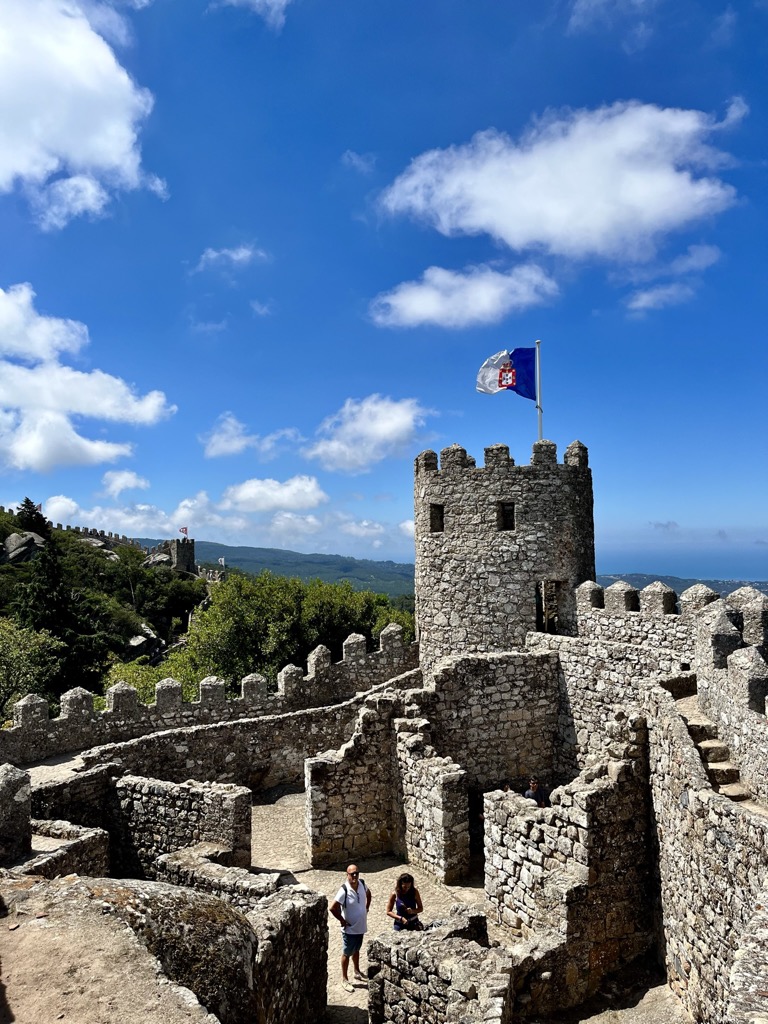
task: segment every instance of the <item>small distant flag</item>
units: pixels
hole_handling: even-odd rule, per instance
[[[219,558],[218,559],[218,564],[222,566],[223,568],[225,565],[225,557],[221,557]]]
[[[40,503],[38,504],[36,504],[35,507],[36,511],[41,512],[42,512],[42,504]]]
[[[477,375],[476,390],[481,393],[496,394],[502,391],[512,391],[527,399],[537,402],[536,373],[536,348],[516,348],[510,352],[502,351],[492,356],[483,363]]]
[[[186,526],[182,526],[184,527],[179,528],[179,532],[182,534],[186,537],[188,537],[188,529]]]

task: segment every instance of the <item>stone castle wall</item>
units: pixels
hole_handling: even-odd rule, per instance
[[[394,716],[419,712],[416,706],[403,707],[404,696],[393,694],[369,700],[358,716],[353,735],[341,748],[306,760],[307,826],[310,856],[314,867],[385,854],[404,856],[409,862],[421,864],[445,882],[455,882],[465,876],[469,863],[468,802],[465,772],[449,758],[438,756],[429,741],[430,729],[427,719]]]
[[[369,689],[418,666],[418,645],[404,645],[402,627],[392,623],[382,631],[379,650],[367,652],[364,638],[354,633],[345,643],[343,661],[332,664],[326,647],[319,647],[309,656],[306,676],[299,667],[287,666],[278,676],[278,693],[269,693],[265,678],[253,673],[241,681],[239,698],[227,699],[225,681],[211,676],[201,680],[199,701],[183,702],[181,684],[169,678],[157,684],[154,704],[142,704],[135,689],[123,682],[107,689],[105,712],[94,711],[94,695],[79,687],[62,695],[60,716],[50,720],[47,702],[39,695],[29,694],[14,705],[14,726],[0,730],[0,761],[22,766],[62,754],[123,741],[164,730],[245,719],[260,715],[279,714],[305,707],[321,706],[348,699],[359,691]]]
[[[511,983],[513,960],[504,950],[489,949],[485,916],[462,906],[456,906],[447,920],[437,923],[435,929],[422,933],[404,931],[383,933],[367,945],[369,968],[369,1024],[401,1024],[418,1021],[424,1024],[444,1024],[449,1021],[466,1024],[476,1021],[485,1024],[511,1024]]]
[[[718,594],[699,583],[681,593],[679,600],[674,590],[658,581],[639,591],[621,580],[605,589],[590,580],[576,588],[577,616],[577,634],[585,639],[649,646],[660,649],[673,649],[679,652],[682,661],[690,664],[694,658],[695,628],[695,616],[699,610],[717,599]]]
[[[341,746],[352,734],[358,712],[368,698],[387,688],[388,683],[333,706],[202,726],[168,730],[120,743],[96,747],[84,752],[82,758],[88,768],[115,762],[115,773],[140,774],[175,782],[182,782],[190,778],[243,785],[255,792],[279,785],[296,785],[304,781],[304,759]],[[421,677],[417,670],[392,681],[392,685],[404,687],[419,685]]]
[[[651,687],[644,696],[649,722],[650,782],[660,897],[658,924],[669,982],[692,1017],[704,1024],[724,1024],[729,996],[729,976],[742,940],[768,881],[768,818],[757,815],[713,791],[700,758],[670,694],[660,687]]]
[[[326,897],[302,885],[277,887],[277,876],[269,873],[256,874],[221,863],[222,849],[213,843],[200,843],[195,846],[164,855],[157,861],[156,872],[158,878],[217,898],[244,913],[254,932],[253,989],[256,999],[254,1021],[303,1023],[321,1018],[325,1005],[328,934]]]
[[[466,772],[469,787],[484,790],[500,786],[506,780],[518,782],[533,772],[551,778],[555,756],[558,690],[557,657],[545,651],[504,653],[447,658],[435,667],[433,681],[426,692],[423,708],[432,725],[433,743],[439,754],[450,758]]]
[[[581,768],[605,757],[614,743],[615,714],[623,715],[625,708],[640,707],[642,691],[648,686],[648,680],[660,673],[680,675],[681,658],[678,651],[656,649],[650,646],[533,633],[528,635],[527,642],[532,651],[547,651],[557,656],[559,692],[554,704],[557,716],[554,773],[556,777],[573,777]]]
[[[50,879],[75,873],[92,877],[104,877],[110,874],[110,841],[108,832],[99,828],[83,828],[66,821],[32,820],[31,822],[32,830],[32,858],[27,860],[21,869],[22,874],[39,876]],[[50,848],[35,854],[35,848],[43,845]]]
[[[765,660],[765,626],[756,637],[751,627],[748,605],[745,613],[736,614],[725,602],[717,601],[700,617],[697,624],[696,659],[699,700],[702,708],[717,724],[719,737],[729,748],[732,761],[738,764],[742,780],[756,797],[768,803],[768,719],[766,715],[766,696],[768,692],[768,666]],[[745,639],[759,639],[759,645],[743,646]],[[762,613],[764,596],[760,595],[756,610]]]
[[[352,736],[337,750],[331,750],[305,761],[305,787],[307,795],[307,829],[312,866],[326,866],[390,853],[397,844],[398,792],[392,781],[393,739],[392,716],[396,701],[393,696],[371,698],[358,714]]]
[[[206,783],[170,783],[146,777],[125,776],[115,781],[115,795],[109,828],[112,835],[117,873],[123,876],[155,878],[157,860],[162,855],[188,847],[198,841],[215,843],[229,851],[221,860],[232,866],[248,868],[251,860],[251,792],[244,787]]]
[[[431,741],[431,728],[427,719],[402,718],[395,721],[397,773],[401,789],[403,832],[402,849],[409,863],[418,864],[446,884],[455,884],[467,875],[470,860],[467,773],[451,758],[438,756]]]
[[[523,935],[538,941],[545,934],[564,944],[564,984],[555,989],[534,985],[530,995],[538,1012],[549,1012],[568,1005],[577,1005],[598,990],[603,978],[647,950],[653,943],[653,917],[648,899],[649,859],[645,720],[634,720],[627,752],[636,756],[589,769],[572,783],[552,793],[552,808],[540,809],[519,795],[496,792],[485,795],[486,845],[485,891],[501,922],[522,929]]]
[[[427,671],[443,656],[504,651],[522,643],[526,632],[537,628],[537,620],[545,614],[543,606],[537,611],[537,587],[543,580],[552,584],[547,613],[552,627],[571,633],[577,624],[573,588],[595,576],[592,482],[585,447],[576,441],[567,449],[563,464],[558,464],[555,444],[549,441],[535,442],[530,466],[516,466],[504,444],[485,449],[485,466],[479,469],[463,448],[456,445],[441,451],[439,467],[437,454],[428,450],[417,457],[415,467],[416,610],[423,668]]]

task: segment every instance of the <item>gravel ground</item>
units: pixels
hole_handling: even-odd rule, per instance
[[[278,793],[274,802],[255,805],[253,809],[252,862],[255,867],[285,871],[285,880],[298,882],[325,894],[331,902],[344,878],[345,864],[329,871],[312,869],[307,858],[304,825],[305,793]],[[644,970],[636,970],[623,979],[621,984],[609,983],[595,1000],[575,1013],[561,1015],[540,1024],[684,1024],[689,1020],[666,985]],[[424,904],[423,920],[445,916],[453,904],[459,902],[484,906],[482,879],[465,886],[443,886],[422,871],[392,858],[374,858],[358,862],[362,876],[373,893],[369,919],[369,934],[374,935],[393,926],[386,916],[386,904],[398,875],[405,869],[413,874]],[[335,921],[330,917],[327,1024],[367,1024],[367,985],[358,982],[352,994],[341,989],[340,959],[341,953],[341,933]],[[504,943],[507,934],[489,924],[490,937]],[[365,944],[361,956],[361,966],[365,974]]]

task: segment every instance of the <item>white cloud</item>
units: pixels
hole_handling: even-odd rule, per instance
[[[411,518],[410,520],[406,520],[398,524],[398,528],[403,535],[410,538],[415,538],[415,522]]]
[[[433,266],[425,271],[421,281],[404,282],[389,292],[379,295],[371,305],[371,317],[379,326],[414,326],[430,324],[459,329],[474,324],[498,322],[511,312],[540,304],[558,294],[557,284],[536,264],[525,264],[503,273],[486,265],[469,267],[461,273]]]
[[[270,526],[270,531],[277,539],[291,543],[295,543],[297,538],[315,535],[322,529],[322,522],[314,515],[299,515],[293,512],[280,511],[273,516]]]
[[[399,454],[416,439],[418,429],[423,426],[429,413],[414,399],[395,400],[374,394],[360,400],[348,399],[340,410],[322,423],[318,431],[322,438],[306,448],[303,453],[309,458],[318,459],[324,468],[355,473],[365,472],[374,464],[389,456]]]
[[[199,439],[205,444],[204,455],[209,458],[238,454],[248,449],[253,449],[264,459],[275,457],[280,443],[299,443],[302,439],[300,433],[293,428],[284,428],[265,436],[249,435],[244,424],[237,419],[231,412],[225,412],[219,418],[210,434]]]
[[[369,153],[361,154],[349,149],[342,154],[341,160],[344,165],[364,175],[370,175],[375,168],[376,158],[375,154]]]
[[[257,300],[251,300],[250,307],[256,316],[265,316],[270,315],[272,311],[270,305],[267,303],[262,303]]]
[[[384,526],[380,523],[368,520],[363,520],[359,521],[349,521],[341,524],[340,530],[348,535],[363,539],[374,539],[383,535],[386,531]]]
[[[85,214],[98,216],[104,211],[110,200],[109,194],[96,179],[88,175],[74,175],[68,178],[58,180],[33,195],[33,205],[37,211],[40,225],[44,230],[63,228],[72,218]]]
[[[148,480],[129,470],[124,470],[120,471],[107,471],[102,478],[102,483],[105,488],[105,493],[115,499],[125,490],[136,489],[147,489],[150,485]]]
[[[738,19],[737,13],[730,4],[729,4],[723,13],[715,19],[710,39],[711,45],[715,47],[728,47],[733,43],[735,35]]]
[[[236,247],[218,249],[208,248],[203,252],[192,272],[196,273],[211,269],[224,269],[228,270],[239,269],[249,265],[256,259],[263,260],[269,259],[266,251],[249,244],[242,244]]]
[[[477,134],[466,144],[420,154],[382,195],[381,204],[390,214],[407,213],[428,223],[446,236],[488,234],[516,251],[535,249],[572,258],[601,257],[625,261],[651,258],[662,236],[726,209],[736,201],[736,191],[713,172],[729,162],[727,156],[708,141],[715,132],[738,121],[747,111],[740,99],[733,101],[722,123],[701,111],[666,108],[635,102],[620,102],[591,111],[581,110],[550,114],[536,122],[518,142],[493,129]]]
[[[66,416],[52,411],[30,411],[20,417],[12,430],[0,433],[0,454],[7,463],[18,469],[29,469],[45,472],[57,466],[78,465],[96,465],[130,455],[133,451],[130,444],[88,439],[78,434]],[[0,363],[0,373],[4,369]],[[8,401],[1,396],[0,401]]]
[[[142,170],[138,134],[153,105],[151,93],[137,85],[117,60],[108,42],[95,30],[78,0],[3,0],[3,15],[0,24],[0,192],[10,192],[20,186],[30,200],[43,229],[62,228],[73,216],[102,214],[112,196],[121,191],[146,187],[158,192],[160,183]],[[89,4],[89,12],[93,16],[103,5]],[[119,23],[112,19],[115,32]]]
[[[293,0],[220,0],[225,5],[249,8],[262,17],[271,28],[277,31],[281,29],[285,21],[285,10]]]
[[[685,254],[674,259],[669,266],[669,272],[676,276],[698,272],[706,269],[718,262],[721,256],[721,251],[717,246],[709,245],[691,245]]]
[[[75,353],[88,343],[88,331],[85,325],[77,321],[41,315],[34,309],[35,294],[30,284],[23,283],[11,286],[6,292],[0,287],[0,355],[13,357],[29,362],[52,359],[61,353]]]
[[[197,321],[193,316],[190,320],[190,327],[193,332],[203,334],[216,334],[224,332],[228,326],[228,318],[226,317],[219,321]]]
[[[627,301],[627,307],[632,313],[641,314],[650,311],[684,303],[693,298],[695,294],[695,289],[687,284],[679,283],[672,283],[665,285],[661,285],[644,290],[635,291]]]
[[[599,25],[611,24],[618,20],[623,21],[627,19],[642,19],[648,17],[658,5],[658,0],[575,0],[568,26],[569,30],[576,32],[595,27]]]
[[[124,534],[130,537],[153,535],[176,537],[180,526],[187,526],[191,536],[197,530],[219,531],[234,533],[245,529],[250,525],[243,516],[223,516],[204,490],[184,499],[171,511],[166,511],[154,505],[139,503],[124,507],[96,506],[90,509],[82,508],[77,502],[65,495],[55,495],[44,501],[44,512],[51,521],[73,525],[88,526]]]
[[[72,417],[83,417],[139,425],[152,425],[176,410],[159,390],[140,395],[123,380],[99,370],[83,372],[62,364],[57,356],[79,351],[88,341],[88,329],[80,322],[38,314],[34,307],[34,292],[29,284],[19,284],[0,292],[0,357],[0,390],[0,461],[13,468],[46,471],[58,465],[91,465],[114,461],[131,453],[133,447],[127,443],[87,439],[74,428]]]
[[[304,475],[298,475],[282,483],[273,479],[261,479],[253,478],[227,488],[224,493],[220,507],[224,509],[234,509],[244,512],[261,512],[277,510],[293,510],[313,508],[328,500],[328,495],[324,493],[315,477]]]

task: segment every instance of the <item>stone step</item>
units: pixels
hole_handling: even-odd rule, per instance
[[[721,787],[739,783],[740,779],[740,771],[738,767],[730,762],[725,761],[707,765],[707,772],[710,779],[714,785]]]
[[[696,744],[705,763],[709,764],[728,761],[730,756],[730,752],[728,746],[720,740],[712,738],[700,741]]]
[[[751,799],[751,794],[741,783],[734,783],[732,784],[726,784],[716,787],[716,791],[734,801],[738,802]]]
[[[688,718],[683,714],[683,718],[686,723],[689,733],[694,741],[697,745],[709,739],[716,739],[718,733],[717,726],[710,720],[705,717],[700,712],[699,716]]]

